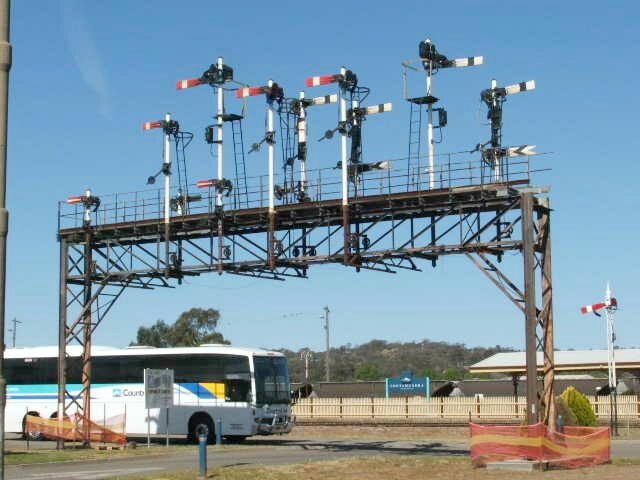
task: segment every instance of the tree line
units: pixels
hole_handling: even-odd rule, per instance
[[[373,340],[358,346],[346,345],[330,349],[331,369],[331,381],[352,381],[357,380],[368,381],[381,380],[387,377],[396,377],[406,370],[412,371],[414,375],[436,379],[455,380],[469,377],[468,366],[496,353],[514,350],[498,345],[491,347],[467,347],[463,344],[431,341],[427,339],[415,342],[389,342],[382,340]],[[220,312],[216,309],[193,308],[182,313],[173,324],[168,324],[163,319],[148,327],[139,327],[134,344],[159,347],[194,346],[209,343],[230,343],[217,329],[220,319]],[[302,349],[296,351],[283,348],[275,350],[281,351],[288,359],[291,382],[303,382],[305,378],[305,362],[301,355],[308,349]],[[323,381],[325,377],[325,351],[311,351],[309,366],[309,377],[311,382]]]
[[[497,345],[493,347],[467,347],[463,344],[458,343],[438,342],[425,339],[417,342],[388,342],[384,340],[373,340],[357,346],[347,345],[330,349],[330,381],[369,381],[382,380],[388,377],[397,377],[407,370],[411,371],[415,376],[428,377],[437,380],[457,380],[470,377],[468,366],[499,352],[513,351],[513,349]],[[281,349],[288,359],[291,382],[303,382],[305,377],[305,362],[300,356],[306,349],[296,351]],[[309,375],[311,383],[325,380],[325,351],[312,351],[309,366]]]

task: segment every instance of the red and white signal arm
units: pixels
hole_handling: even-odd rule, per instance
[[[203,83],[201,79],[186,79],[184,80],[179,80],[176,84],[176,89],[178,90],[185,89],[197,86]]]
[[[162,127],[163,123],[163,121],[153,121],[149,122],[144,122],[142,126],[145,131],[153,129]]]
[[[201,180],[196,182],[196,186],[199,188],[205,188],[214,186],[215,181],[213,179],[209,179],[207,180]]]
[[[616,298],[612,298],[609,300],[582,307],[580,310],[582,314],[590,313],[594,313],[604,308],[617,308],[618,304]]]
[[[306,79],[306,84],[308,87],[312,87],[329,84],[333,83],[337,81],[340,75],[322,75],[320,76],[316,76],[310,77]]]
[[[251,96],[256,96],[266,92],[264,87],[244,87],[237,90],[236,91],[236,98],[245,98]]]

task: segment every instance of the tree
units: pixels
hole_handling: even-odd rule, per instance
[[[597,419],[589,401],[582,393],[573,386],[569,386],[561,395],[560,397],[565,400],[571,410],[574,413],[577,420],[577,425],[582,426],[596,426],[597,422]]]
[[[158,347],[169,347],[169,337],[172,327],[168,325],[162,320],[158,320],[155,324],[148,328],[146,327],[139,327],[137,334],[137,344]]]
[[[137,334],[137,344],[159,347],[192,346],[196,346],[208,343],[229,343],[220,332],[215,331],[221,314],[215,309],[192,308],[180,315],[173,325],[168,325],[163,320],[159,320],[150,327],[139,327]]]

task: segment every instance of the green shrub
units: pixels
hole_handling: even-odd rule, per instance
[[[597,419],[588,399],[579,391],[575,387],[570,386],[561,394],[561,398],[565,400],[577,419],[577,425],[582,426],[596,426],[597,422]]]

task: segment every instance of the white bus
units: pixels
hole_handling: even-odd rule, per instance
[[[290,406],[290,385],[286,358],[279,352],[217,344],[194,347],[159,348],[138,346],[121,349],[106,347],[92,347],[91,419],[98,423],[104,418],[124,414],[126,436],[145,436],[149,428],[151,434],[186,435],[194,441],[201,426],[208,427],[210,442],[215,438],[215,423],[221,419],[221,437],[237,441],[256,434],[289,433],[294,424]],[[54,419],[57,415],[57,365],[58,347],[34,347],[30,348],[10,348],[5,351],[5,378],[7,382],[7,401],[5,417],[5,432],[25,432],[25,414]],[[168,430],[166,409],[150,409],[148,418],[145,406],[143,372],[145,368],[174,370],[174,406],[168,411]],[[67,362],[67,390],[72,393],[80,391],[81,347],[70,347]],[[34,440],[43,437],[39,432],[28,432],[29,437]]]

